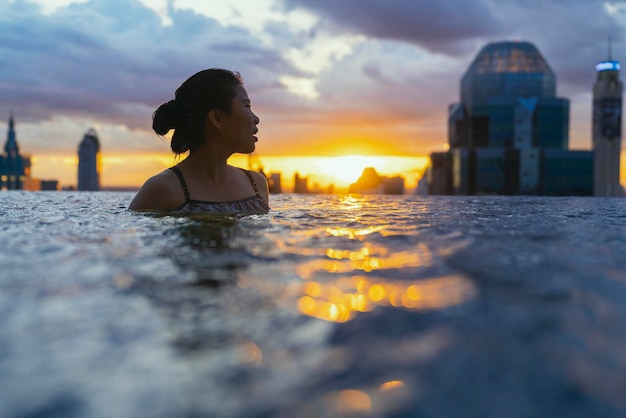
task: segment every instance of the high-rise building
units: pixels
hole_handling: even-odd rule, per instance
[[[19,151],[19,147],[17,142],[13,116],[10,116],[8,130],[7,139],[5,143],[3,155],[0,155],[0,189],[16,190],[20,190],[24,188],[24,183],[30,171],[30,159],[21,155]]]
[[[620,63],[611,59],[611,54],[609,49],[609,56],[607,61],[602,61],[596,65],[597,77],[593,87],[593,126],[592,130],[594,157],[594,196],[621,197],[623,192],[620,183],[621,126],[622,122],[622,105],[623,85],[619,77]]]
[[[431,154],[431,165],[428,173],[430,193],[468,195],[480,194],[531,195],[591,195],[593,187],[593,153],[589,151],[568,151],[569,131],[569,100],[556,96],[556,76],[535,46],[527,42],[499,42],[486,45],[478,54],[462,78],[460,91],[461,101],[449,107],[449,151]]]
[[[100,190],[100,143],[97,135],[94,129],[89,129],[82,139],[78,149],[78,190],[83,191],[96,191]]]

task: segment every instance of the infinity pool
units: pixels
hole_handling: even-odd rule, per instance
[[[180,217],[139,214],[125,210],[133,194],[101,192],[1,192],[0,203],[0,417],[622,417],[626,415],[626,199],[563,198],[273,195],[270,214],[241,217],[208,216]]]

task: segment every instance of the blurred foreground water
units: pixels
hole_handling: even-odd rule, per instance
[[[617,417],[626,416],[626,199],[503,197],[332,196],[273,195],[270,214],[241,217],[180,217],[145,215],[126,211],[132,193],[2,192],[0,200],[0,416],[7,417]]]

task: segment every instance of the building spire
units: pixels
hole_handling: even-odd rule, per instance
[[[609,35],[608,42],[608,61],[612,61],[612,39]]]
[[[17,143],[15,131],[14,126],[14,118],[11,112],[9,119],[9,126],[7,138],[4,149],[6,154],[11,154],[15,155],[19,154],[19,148]]]

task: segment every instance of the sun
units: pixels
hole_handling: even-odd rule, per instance
[[[368,167],[373,167],[379,169],[385,163],[384,158],[373,156],[349,155],[350,156],[328,157],[320,157],[315,160],[314,165],[319,172],[335,181],[347,184],[356,182],[361,175],[364,169]]]

